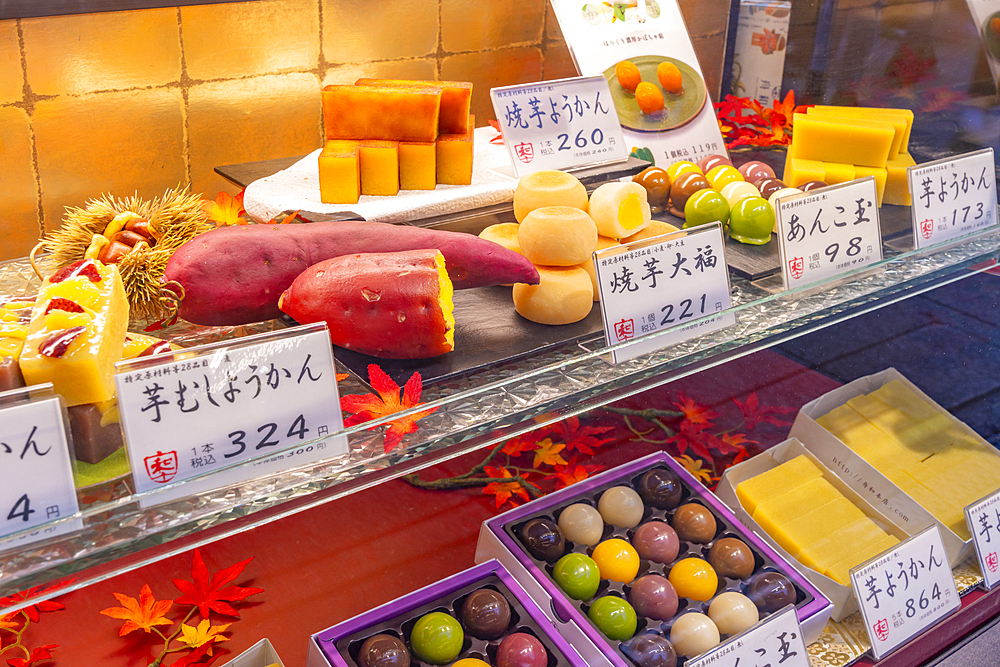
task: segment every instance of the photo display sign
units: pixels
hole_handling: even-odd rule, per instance
[[[640,0],[636,3],[580,2],[576,0],[551,0],[557,19],[578,71],[584,77],[598,76],[607,79],[612,101],[629,148],[638,150],[637,155],[662,167],[681,160],[695,161],[710,154],[725,154],[726,150],[706,83],[676,0]],[[623,80],[632,90],[624,86],[616,74],[616,66],[628,60]]]
[[[73,476],[74,458],[70,448],[63,399],[53,394],[53,384],[48,383],[0,393],[0,551],[80,528],[80,520],[65,522],[56,527],[42,528],[47,523],[76,514],[79,509]],[[40,529],[29,533],[23,532],[34,528]],[[17,533],[16,537],[2,539]]]
[[[966,0],[972,19],[985,51],[988,63],[995,82],[1000,82],[1000,0]]]
[[[788,290],[834,277],[863,267],[882,260],[882,244],[875,182],[873,176],[846,183],[779,198],[775,207],[784,288]]]
[[[998,491],[965,508],[966,519],[969,530],[972,535],[977,556],[981,571],[984,578],[984,587],[988,590],[994,587],[1000,579],[1000,562],[998,562],[998,553],[1000,553],[1000,489]]]
[[[722,226],[717,222],[694,228],[598,251],[593,255],[606,338],[609,346],[636,339],[634,344],[611,352],[613,364],[734,324],[736,315],[727,311],[732,305]],[[674,333],[643,339],[665,329],[675,329]],[[713,315],[717,315],[688,326],[684,324]]]
[[[622,162],[630,156],[612,101],[607,80],[603,77],[567,79],[491,89],[491,100],[517,177],[539,170],[570,170],[601,163]]]
[[[960,156],[909,167],[907,173],[912,202],[911,211],[915,247],[919,249],[945,242],[957,237],[983,230],[998,224],[994,153],[992,147]]]
[[[115,380],[125,438],[137,493],[146,492],[210,473],[206,487],[181,485],[181,494],[154,494],[151,504],[190,494],[192,488],[213,488],[330,458],[348,451],[345,437],[314,441],[343,428],[330,339],[325,322],[182,350],[173,353],[119,363]],[[226,471],[231,464],[259,459],[259,464]]]
[[[732,637],[701,657],[686,662],[684,667],[768,667],[774,665],[785,667],[809,667],[810,663],[796,613],[794,605],[789,605],[762,622],[743,632]]]
[[[893,547],[890,551],[852,569],[851,578],[876,660],[880,659],[923,631],[932,626],[961,606],[953,574],[947,559],[938,526],[934,525]]]

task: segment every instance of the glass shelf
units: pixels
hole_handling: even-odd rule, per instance
[[[733,282],[735,325],[613,366],[603,340],[559,346],[536,356],[502,364],[426,388],[419,408],[341,431],[349,441],[348,454],[286,472],[144,508],[156,502],[157,492],[135,496],[120,484],[109,499],[86,507],[80,514],[54,522],[54,526],[82,519],[83,529],[24,546],[7,546],[0,561],[0,598],[31,587],[72,580],[58,591],[63,593],[300,511],[623,398],[963,278],[996,265],[1000,256],[1000,229],[937,248],[901,252],[886,248],[887,257],[876,265],[827,283],[774,294],[741,279]],[[382,452],[382,429],[370,430],[401,416],[431,408],[438,410],[420,421],[420,428],[391,453]],[[0,265],[0,293],[28,292],[35,277],[25,259]],[[340,383],[341,394],[369,391],[353,376]],[[233,337],[232,329],[210,332],[220,338]],[[242,327],[237,333],[253,333],[261,328]],[[178,338],[188,334],[181,327],[171,333]]]

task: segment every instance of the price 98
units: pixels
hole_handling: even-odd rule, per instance
[[[846,255],[852,257],[860,254],[861,250],[860,244],[863,237],[854,237],[850,239],[849,244],[846,250]],[[835,261],[841,247],[838,242],[834,242],[827,247],[824,252],[831,263]]]

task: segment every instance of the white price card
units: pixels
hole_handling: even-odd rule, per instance
[[[874,176],[778,199],[775,207],[783,281],[786,290],[822,281],[882,260],[882,243]]]
[[[733,325],[735,314],[726,312],[732,305],[722,226],[717,222],[689,230],[685,230],[594,252],[594,260],[606,340],[610,346],[635,339],[634,343],[611,353],[613,362],[618,363],[699,335]],[[667,329],[672,329],[674,333],[649,337]]]
[[[911,213],[915,247],[919,249],[945,242],[960,236],[981,231],[998,223],[996,181],[993,148],[987,148],[960,156],[909,167],[907,173],[912,202]]]
[[[709,652],[696,659],[687,661],[684,667],[766,667],[770,665],[782,665],[782,667],[809,667],[810,663],[794,606],[789,605],[746,631],[732,637]]]
[[[77,528],[80,522],[67,526],[65,520],[60,528],[25,532],[51,522],[75,515],[79,509],[73,477],[73,457],[69,446],[62,398],[52,394],[52,384],[0,393],[0,538],[18,534],[0,543],[0,551]]]
[[[495,113],[500,125],[504,143],[509,151],[516,176],[542,170],[570,170],[600,163],[619,162],[628,159],[629,153],[611,96],[607,80],[600,76],[565,79],[491,89],[491,97]]]
[[[998,553],[1000,553],[1000,489],[982,499],[964,508],[968,528],[973,537],[974,544],[979,563],[984,579],[984,586],[987,590],[992,588],[1000,579],[1000,562],[998,562]]]
[[[116,382],[121,418],[137,493],[142,493],[211,473],[208,488],[226,485],[279,470],[293,468],[347,452],[345,438],[317,440],[343,429],[329,334],[324,323],[226,341],[117,364]],[[251,460],[260,463],[226,471],[227,466]],[[176,494],[156,494],[151,502],[160,503]]]
[[[889,551],[851,570],[852,585],[860,606],[874,656],[878,660],[939,621],[961,606],[954,578],[948,562],[938,526],[933,525],[894,547]]]

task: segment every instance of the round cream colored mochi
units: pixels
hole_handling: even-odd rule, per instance
[[[600,295],[597,283],[596,274],[594,263],[591,257],[577,266],[586,270],[590,278],[593,289],[593,302],[600,302]],[[601,250],[621,244],[617,240],[602,236],[598,236],[596,250]]]
[[[559,267],[537,266],[541,282],[537,285],[515,284],[513,288],[513,298],[516,312],[530,321],[551,325],[569,324],[586,318],[593,306],[593,288],[587,272],[578,266],[568,267]]]
[[[520,178],[514,192],[513,207],[516,220],[521,223],[529,212],[545,206],[566,206],[588,211],[588,199],[586,189],[582,183],[573,175],[558,170],[543,170],[528,174]]]
[[[651,214],[646,191],[642,185],[633,181],[625,182],[613,181],[600,186],[592,193],[588,210],[597,227],[598,233],[604,236],[619,239],[633,235],[645,228],[651,222]]]
[[[491,241],[520,254],[520,247],[518,243],[518,229],[519,225],[516,223],[498,223],[487,227],[480,232],[479,238]]]
[[[567,206],[546,206],[534,210],[527,214],[518,229],[517,238],[521,254],[534,264],[549,266],[573,266],[581,263],[590,257],[596,246],[598,237],[596,225],[587,213],[579,209]]]

